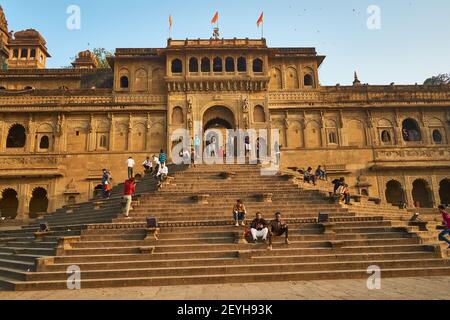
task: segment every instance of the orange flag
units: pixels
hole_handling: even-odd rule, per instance
[[[219,12],[217,11],[211,21],[211,24],[214,24],[218,22],[219,16]]]
[[[169,17],[169,22],[171,28],[173,25],[173,19],[171,14]]]
[[[264,21],[264,12],[262,12],[258,20],[257,21],[257,26],[260,27],[260,26]]]

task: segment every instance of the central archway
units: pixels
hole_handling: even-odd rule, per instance
[[[214,106],[207,109],[203,115],[204,147],[207,152],[208,156],[216,156],[229,154],[228,146],[230,145],[229,137],[227,130],[235,130],[236,128],[234,113],[228,108],[224,106]]]
[[[431,208],[433,207],[433,205],[431,197],[431,191],[428,184],[425,180],[421,179],[418,179],[413,182],[413,188],[412,193],[414,202],[416,207]]]

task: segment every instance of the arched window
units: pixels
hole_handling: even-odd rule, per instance
[[[432,208],[433,204],[431,198],[431,190],[429,186],[428,182],[422,179],[418,179],[413,182],[413,188],[412,193],[415,207],[418,208]]]
[[[205,57],[203,59],[202,57],[201,64],[201,71],[204,72],[209,72],[211,71],[210,60],[209,58]]]
[[[433,142],[436,144],[442,144],[443,138],[441,133],[440,130],[436,129],[434,129],[432,134]]]
[[[328,137],[328,143],[331,144],[337,144],[337,137],[336,132],[332,131],[334,132],[329,132]]]
[[[171,69],[172,73],[176,73],[178,74],[183,72],[183,68],[182,61],[179,59],[174,59],[172,62],[172,64]]]
[[[419,126],[416,120],[409,118],[403,121],[402,129],[402,133],[404,141],[421,141],[421,134]]]
[[[262,73],[263,71],[263,61],[261,59],[257,58],[258,59],[254,59],[253,64],[253,72],[258,73]]]
[[[225,61],[225,66],[226,72],[234,72],[235,70],[235,65],[234,58],[230,57],[227,57]]]
[[[198,59],[194,57],[189,59],[189,72],[193,73],[197,73],[199,70],[199,68]]]
[[[213,64],[213,71],[216,72],[221,72],[223,71],[222,60],[220,57],[216,57],[215,59],[214,57]]]
[[[6,90],[6,87],[2,86],[0,86],[0,90]]]
[[[18,49],[14,49],[13,52],[13,58],[17,59],[19,56],[19,50]]]
[[[9,148],[21,148],[25,147],[26,139],[26,131],[24,127],[22,125],[16,124],[10,128],[7,138],[7,142],[6,147]]]
[[[129,88],[129,80],[127,76],[122,76],[120,79],[120,88],[125,89]]]
[[[101,135],[99,145],[102,148],[107,148],[107,139],[106,135]]]
[[[35,89],[31,86],[26,86],[25,85],[24,90],[32,90]]]
[[[181,107],[176,107],[173,109],[172,118],[172,123],[175,125],[179,125],[184,123],[184,116],[183,111]]]
[[[264,109],[262,106],[258,105],[254,107],[254,122],[257,123],[262,123],[266,122],[266,119]]]
[[[245,57],[240,57],[239,59],[238,57],[237,66],[238,72],[246,72],[247,70],[247,62]]]
[[[391,138],[391,134],[390,134],[389,130],[383,130],[381,134],[381,141],[385,144],[390,144],[392,140]]]
[[[42,149],[49,149],[50,144],[49,137],[47,136],[42,136],[40,140],[39,148]]]
[[[22,49],[21,52],[21,58],[23,59],[27,59],[28,57],[28,49]]]
[[[35,49],[31,49],[30,53],[30,57],[31,59],[35,59],[36,57],[36,50]]]
[[[313,86],[313,79],[312,75],[308,74],[307,73],[304,77],[304,86]]]

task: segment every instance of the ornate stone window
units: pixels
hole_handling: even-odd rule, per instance
[[[245,57],[239,57],[237,62],[237,66],[238,72],[246,72],[247,70],[247,62]]]
[[[256,106],[255,106],[253,115],[255,124],[256,123],[262,123],[266,122],[265,112],[263,107],[259,105],[258,105]]]
[[[392,144],[392,140],[390,131],[388,130],[383,130],[381,133],[381,139],[382,143],[388,145]]]
[[[184,116],[183,111],[181,107],[176,107],[173,109],[172,118],[172,124],[175,125],[180,125],[184,123]]]
[[[232,57],[227,57],[225,61],[225,66],[226,72],[234,72],[235,70],[235,65],[234,58]]]
[[[19,57],[19,50],[18,49],[14,49],[13,52],[13,57],[14,59],[18,59]]]
[[[409,142],[417,142],[422,140],[421,136],[421,132],[418,124],[416,120],[410,118],[403,120],[402,129],[402,134],[404,141]]]
[[[434,129],[436,130],[433,130],[432,134],[433,142],[436,144],[442,144],[443,142],[443,137],[439,129]]]
[[[30,52],[30,59],[35,59],[36,57],[36,49],[31,49]]]
[[[14,124],[10,129],[7,138],[6,148],[21,148],[25,147],[26,139],[26,131],[25,129],[22,125],[18,124]]]
[[[215,59],[214,57],[213,64],[213,70],[214,72],[218,72],[218,73],[223,71],[222,59],[220,57],[216,57]]]
[[[338,144],[337,134],[336,133],[333,129],[328,129],[331,130],[328,134],[328,143],[331,144]]]
[[[21,49],[21,59],[27,59],[28,57],[28,49]]]
[[[201,71],[204,72],[210,72],[211,70],[211,66],[210,59],[206,57],[204,57],[203,59],[202,57],[201,64]]]
[[[106,135],[104,134],[103,133],[100,137],[99,143],[99,147],[105,149],[109,148],[108,147],[108,140]]]
[[[123,89],[128,89],[129,87],[129,78],[126,76],[122,76],[120,79],[120,88]]]
[[[262,73],[263,71],[263,61],[260,59],[258,58],[253,60],[253,72],[256,73]]]
[[[50,145],[50,141],[49,137],[45,135],[46,136],[42,136],[40,140],[39,147],[41,149],[49,149]]]
[[[172,62],[171,68],[171,72],[174,74],[179,74],[183,72],[183,65],[181,60],[179,59],[174,59]]]
[[[306,74],[304,77],[304,86],[313,86],[314,82],[313,81],[313,76],[310,74]]]
[[[189,61],[189,72],[192,73],[197,73],[199,70],[199,66],[198,59],[194,57],[191,57]]]

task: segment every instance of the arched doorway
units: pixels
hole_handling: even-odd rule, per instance
[[[25,147],[26,141],[26,132],[25,127],[19,124],[14,124],[9,130],[6,143],[6,148],[21,148]]]
[[[412,194],[414,202],[415,207],[429,208],[433,208],[433,205],[431,197],[431,192],[428,184],[425,180],[421,179],[418,179],[413,182],[413,187]]]
[[[17,192],[13,189],[7,189],[2,192],[2,198],[0,202],[0,208],[1,216],[7,218],[12,219],[16,218],[19,204]]]
[[[219,156],[222,150],[223,154],[229,155],[231,150],[236,155],[236,139],[232,139],[228,134],[228,130],[235,130],[235,121],[233,112],[225,106],[213,106],[206,111],[203,116],[204,146],[207,156]],[[232,149],[229,145],[233,145]]]
[[[440,187],[439,191],[440,199],[441,204],[450,205],[450,179],[445,179],[440,182]]]
[[[33,190],[32,197],[30,201],[29,208],[29,217],[33,219],[37,217],[37,213],[47,213],[48,206],[48,202],[47,191],[43,188],[40,187]]]
[[[400,205],[404,203],[405,203],[405,194],[403,189],[401,183],[395,180],[390,180],[386,185],[386,189],[385,194],[387,202],[394,205]]]

